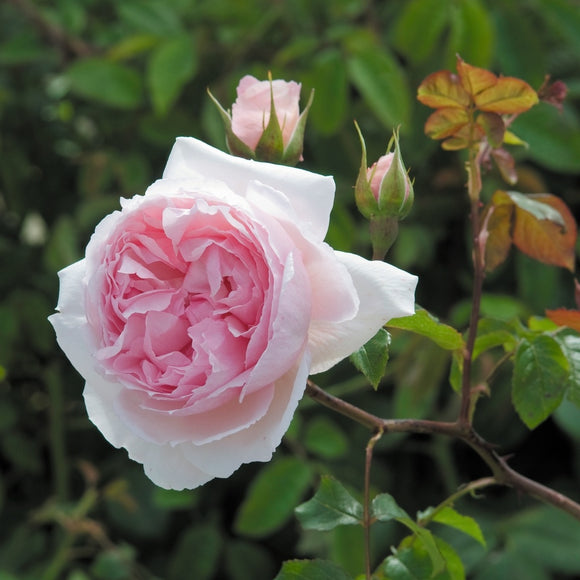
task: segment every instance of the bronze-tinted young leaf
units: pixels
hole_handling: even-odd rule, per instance
[[[513,242],[519,249],[533,258],[545,263],[562,267],[574,272],[575,262],[575,246],[577,235],[577,228],[575,220],[567,206],[560,198],[550,194],[533,194],[525,196],[527,204],[532,201],[534,205],[525,206],[517,201],[513,191],[509,193],[516,203],[515,220],[513,234]],[[547,210],[543,217],[539,217],[535,210],[534,206],[541,210],[542,206]],[[555,210],[559,219],[551,214]]]
[[[580,333],[580,311],[561,308],[560,309],[550,310],[546,310],[546,316],[556,324],[560,326],[565,326],[574,330]]]
[[[498,79],[496,75],[488,70],[470,65],[457,56],[457,69],[462,85],[470,95],[474,96],[487,89],[494,86],[497,83]]]
[[[487,232],[487,239],[485,245],[485,265],[486,271],[491,272],[507,259],[512,242],[512,236],[511,234],[513,222],[514,208],[513,204],[506,204],[502,203],[495,205],[492,197],[492,202],[484,218],[485,229]]]
[[[469,95],[462,85],[458,76],[446,70],[433,73],[426,77],[418,88],[417,98],[422,103],[432,108],[449,107],[467,107],[470,103],[470,99]]]
[[[491,151],[491,155],[495,162],[504,180],[511,185],[514,185],[518,180],[518,175],[515,168],[515,161],[512,155],[506,150],[502,148],[498,148]]]
[[[488,141],[492,148],[497,148],[503,143],[506,127],[505,129],[505,124],[501,116],[495,113],[487,112],[482,112],[477,119],[477,123],[484,131]]]
[[[456,132],[442,143],[442,148],[446,150],[457,150],[466,148],[470,146],[470,144],[475,145],[485,136],[483,129],[476,124],[472,126],[474,131],[470,131],[470,127],[466,125],[456,130]]]
[[[502,114],[522,113],[530,108],[538,102],[538,97],[536,91],[527,83],[523,80],[511,77],[500,77],[496,84],[482,91],[474,97],[475,103],[480,110]]]
[[[468,124],[469,118],[465,109],[456,107],[444,107],[438,109],[432,113],[425,123],[425,134],[433,139],[443,139],[452,135]]]

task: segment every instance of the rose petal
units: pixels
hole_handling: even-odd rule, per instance
[[[332,177],[315,174],[301,169],[266,163],[260,163],[228,155],[202,142],[190,137],[178,137],[171,152],[163,175],[164,179],[184,179],[202,176],[213,179],[217,176],[239,195],[244,196],[249,183],[254,180],[260,181],[285,193],[300,220],[308,224],[317,239],[322,240],[327,232],[330,213],[334,199],[334,181]]]
[[[351,320],[338,323],[314,320],[309,331],[309,348],[313,359],[311,374],[323,372],[364,345],[391,318],[414,314],[414,292],[417,282],[417,277],[381,261],[369,261],[355,254],[336,252],[338,260],[346,266],[351,275],[360,300],[360,306],[357,315]]]

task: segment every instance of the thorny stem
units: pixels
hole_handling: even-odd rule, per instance
[[[333,410],[356,421],[371,430],[378,432],[382,430],[385,434],[392,433],[415,433],[445,435],[462,441],[470,446],[482,459],[489,467],[497,484],[511,487],[564,511],[580,521],[580,504],[552,489],[526,477],[513,470],[502,457],[497,454],[492,445],[480,436],[471,425],[465,425],[458,422],[447,422],[413,419],[383,419],[329,394],[309,380],[307,384],[306,393],[315,400]]]
[[[482,186],[481,179],[481,158],[484,146],[475,147],[473,132],[474,128],[474,121],[472,115],[471,130],[472,134],[467,165],[468,180],[467,185],[468,193],[471,204],[470,218],[471,224],[473,260],[474,270],[471,313],[467,339],[463,354],[463,362],[461,396],[461,402],[458,423],[467,429],[471,424],[471,367],[475,342],[477,335],[477,328],[480,312],[481,299],[485,270],[483,250],[480,238],[480,195]]]
[[[363,523],[365,535],[365,557],[366,579],[371,580],[371,565],[370,542],[370,530],[371,526],[370,507],[370,471],[374,446],[383,434],[383,430],[379,429],[371,438],[368,443],[366,448],[365,465],[364,492],[363,519]]]
[[[439,512],[446,507],[451,506],[460,498],[467,494],[471,494],[479,489],[493,485],[497,485],[497,482],[494,477],[485,477],[471,482],[462,486],[454,493],[448,497],[437,506],[430,511],[429,515],[422,518],[418,521],[419,525],[424,526],[428,525]]]

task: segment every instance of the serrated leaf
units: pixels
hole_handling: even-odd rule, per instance
[[[191,80],[195,73],[197,62],[194,43],[192,36],[188,34],[182,34],[167,39],[154,50],[148,63],[147,78],[155,112],[160,115],[165,115],[176,100],[187,82]]]
[[[477,117],[477,122],[483,129],[488,141],[492,148],[496,148],[503,144],[505,132],[505,124],[501,116],[496,113],[484,112]]]
[[[291,457],[284,457],[269,464],[260,471],[252,483],[244,500],[239,509],[233,526],[237,532],[244,535],[254,537],[264,537],[283,525],[290,517],[295,507],[310,484],[312,474],[309,466],[297,458]]]
[[[373,36],[365,31],[357,31],[346,39],[345,46],[347,54],[347,70],[352,83],[356,86],[369,106],[385,126],[392,127],[399,125],[407,126],[410,115],[410,92],[406,76],[395,58],[386,48],[379,44]]]
[[[550,194],[524,194],[513,191],[507,191],[507,195],[512,200],[516,207],[532,215],[538,220],[546,220],[551,221],[565,228],[566,224],[562,215],[558,210],[552,207],[546,202],[541,200],[538,196],[548,195]]]
[[[447,325],[440,322],[433,316],[423,309],[418,309],[414,315],[391,319],[387,324],[388,327],[408,330],[429,338],[442,348],[449,350],[463,349],[464,341],[460,333],[455,329]]]
[[[383,493],[378,495],[372,500],[371,507],[371,516],[380,521],[388,521],[394,519],[410,519],[408,514],[403,509],[399,507],[394,498],[389,494]]]
[[[506,260],[512,243],[512,236],[511,234],[514,210],[512,204],[501,203],[500,205],[495,205],[494,202],[495,197],[492,197],[491,204],[487,211],[484,221],[484,229],[487,233],[487,237],[484,250],[484,259],[486,271],[491,272]]]
[[[496,148],[491,151],[491,155],[503,178],[508,184],[513,185],[518,182],[518,175],[515,166],[515,160],[511,154],[503,148]]]
[[[564,332],[556,334],[555,338],[560,345],[563,353],[569,364],[570,372],[568,382],[567,398],[578,407],[580,407],[580,336],[573,332]]]
[[[424,546],[429,556],[434,571],[438,572],[443,569],[444,563],[440,553],[436,546],[434,539],[430,531],[420,526],[412,519],[408,515],[403,509],[399,507],[394,498],[389,494],[384,493],[376,496],[371,503],[371,513],[372,517],[380,521],[389,521],[393,519],[406,526],[411,530]]]
[[[478,322],[477,335],[473,351],[473,359],[475,360],[480,354],[498,346],[502,346],[507,350],[513,350],[516,346],[516,342],[517,338],[513,329],[504,321],[487,318],[483,318]]]
[[[322,560],[292,560],[284,563],[281,570],[274,580],[353,580],[351,576],[345,572],[342,568],[331,562]]]
[[[486,543],[479,525],[472,517],[466,516],[459,513],[452,507],[447,506],[436,512],[431,518],[432,509],[429,509],[419,514],[419,520],[428,518],[432,521],[452,527],[465,533],[473,538],[485,547]]]
[[[570,370],[570,365],[557,341],[548,335],[541,335],[530,340],[526,339],[522,340],[517,349],[514,361],[514,370],[512,383],[512,401],[519,416],[529,429],[533,429],[546,419],[559,405],[564,395]]]
[[[443,139],[452,135],[468,124],[469,118],[466,109],[455,107],[442,107],[433,112],[426,121],[424,129],[426,135],[433,139]]]
[[[96,57],[76,61],[70,66],[66,74],[73,92],[87,98],[110,106],[125,109],[135,109],[142,101],[142,89],[141,78],[137,71],[119,63]]]
[[[501,114],[512,114],[525,112],[533,106],[538,103],[538,97],[536,92],[529,84],[522,80],[512,77],[500,77],[494,85],[485,89],[474,96],[475,103],[478,109],[484,111],[493,112]]]
[[[470,96],[462,85],[458,76],[448,71],[444,70],[430,74],[418,87],[417,97],[420,102],[432,108],[451,107],[467,108],[470,103]]]
[[[464,61],[461,57],[457,56],[457,70],[462,85],[467,92],[472,96],[478,95],[482,92],[495,86],[498,80],[497,76],[493,73],[485,69],[470,65]]]
[[[562,309],[546,310],[546,316],[559,326],[565,326],[574,330],[580,332],[580,310],[572,310],[561,308]]]
[[[356,352],[352,354],[350,358],[355,367],[367,378],[376,391],[380,382],[385,373],[386,368],[389,358],[389,349],[391,341],[391,337],[386,329],[381,328],[373,338],[372,338]]]
[[[575,247],[577,235],[577,228],[575,220],[566,204],[559,198],[550,194],[531,194],[525,196],[516,192],[508,192],[516,206],[515,220],[513,232],[513,242],[519,249],[533,258],[547,264],[564,267],[573,272],[575,267]]]
[[[353,525],[362,523],[363,507],[344,487],[340,482],[329,476],[322,476],[319,488],[313,498],[296,508],[295,513],[302,526],[306,529],[329,530],[341,525]]]
[[[430,547],[423,541],[423,537],[409,536],[403,539],[393,555],[388,557],[381,566],[388,580],[424,580],[428,579],[441,580],[456,580],[457,576],[453,577],[445,570],[446,562],[438,546],[439,540],[434,538],[429,532]],[[436,552],[437,558],[435,562],[431,550]]]

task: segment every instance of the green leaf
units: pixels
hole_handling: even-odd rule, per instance
[[[449,19],[449,9],[439,0],[414,0],[405,3],[400,16],[394,26],[393,44],[398,50],[414,63],[420,63],[428,59],[432,54]]]
[[[181,580],[185,578],[194,578],[198,580],[209,580],[213,578],[218,567],[222,545],[222,536],[216,527],[210,524],[195,525],[182,535],[169,561],[168,580]]]
[[[197,64],[196,51],[193,38],[190,34],[183,34],[173,38],[169,38],[156,48],[150,57],[147,73],[147,78],[150,89],[155,112],[160,115],[165,115],[178,97],[186,83],[190,81],[196,72]]]
[[[580,336],[574,332],[562,332],[555,335],[555,338],[568,362],[570,371],[568,383],[567,398],[578,407],[580,407]]]
[[[419,520],[425,519],[452,527],[461,531],[478,541],[481,545],[485,547],[486,543],[479,525],[472,517],[466,516],[459,513],[451,507],[447,506],[439,510],[431,517],[431,513],[433,513],[433,507],[419,514]]]
[[[317,416],[308,423],[305,434],[303,443],[309,451],[316,454],[325,459],[335,459],[343,456],[348,450],[349,443],[347,437],[337,424],[326,416]]]
[[[363,506],[337,480],[329,476],[322,476],[319,488],[313,498],[294,509],[302,526],[306,529],[314,529],[322,531],[329,530],[341,525],[347,525],[362,524]]]
[[[441,323],[433,316],[423,309],[418,309],[414,315],[392,319],[387,324],[388,327],[408,330],[427,337],[446,350],[457,350],[464,348],[464,342],[463,338],[459,332],[453,328],[445,324]]]
[[[291,457],[284,457],[269,464],[260,471],[252,483],[244,500],[240,507],[235,520],[234,527],[237,532],[246,536],[261,537],[268,535],[283,525],[292,514],[293,510],[310,484],[312,474],[309,466],[297,458]]]
[[[432,563],[432,567],[435,572],[441,571],[444,566],[444,562],[433,537],[430,531],[420,526],[412,519],[408,515],[403,509],[399,507],[393,497],[388,494],[384,493],[376,496],[371,503],[371,513],[373,517],[380,521],[388,521],[394,519],[409,528],[421,542]]]
[[[401,543],[393,555],[388,557],[381,566],[388,580],[424,580],[428,579],[441,580],[464,580],[465,576],[461,561],[453,549],[441,539],[432,539],[433,545],[438,555],[438,567],[435,568],[431,555],[425,544],[415,536],[407,536]]]
[[[70,66],[66,74],[70,83],[71,90],[79,95],[112,107],[123,109],[134,109],[140,105],[142,98],[142,88],[141,79],[137,71],[117,62],[113,62],[102,58],[93,57],[77,61]]]
[[[559,405],[565,392],[570,369],[570,365],[557,341],[551,337],[544,334],[530,340],[524,339],[519,345],[515,355],[513,381],[512,398],[515,409],[522,420],[531,430],[546,419]]]
[[[477,336],[474,347],[473,356],[474,360],[482,353],[496,347],[501,346],[507,351],[515,349],[517,339],[514,335],[514,330],[509,324],[504,321],[490,318],[484,318],[479,321],[477,329]]]
[[[373,338],[372,338],[356,352],[351,355],[350,360],[359,371],[365,375],[376,391],[385,372],[389,357],[389,349],[391,341],[391,337],[386,329],[381,328]]]
[[[371,516],[380,521],[388,521],[394,519],[410,519],[408,514],[403,509],[399,507],[394,498],[389,494],[383,493],[378,495],[372,500],[371,507]]]
[[[274,580],[352,580],[352,577],[334,563],[322,560],[292,560],[284,563],[281,570]]]
[[[409,123],[411,96],[407,80],[404,73],[395,59],[371,34],[363,30],[359,30],[352,34],[346,39],[347,69],[352,82],[360,92],[368,105],[378,118],[386,127],[391,128],[400,124],[405,126]]]

